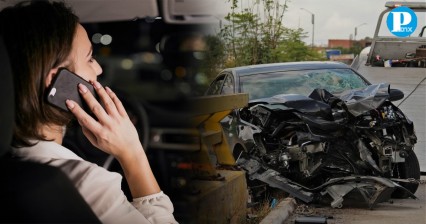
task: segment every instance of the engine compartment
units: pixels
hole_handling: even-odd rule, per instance
[[[266,100],[261,100],[253,103],[248,107],[240,110],[241,119],[258,127],[261,131],[253,135],[255,145],[247,151],[245,156],[239,164],[253,175],[267,170],[269,178],[262,177],[264,182],[272,176],[279,176],[281,182],[295,186],[290,192],[297,191],[302,194],[298,198],[304,198],[307,194],[313,200],[317,197],[311,195],[331,188],[330,180],[357,176],[366,177],[376,177],[385,179],[398,178],[408,178],[400,173],[401,164],[406,163],[406,159],[414,154],[413,148],[417,140],[412,122],[404,115],[400,109],[387,100],[387,96],[383,90],[389,87],[385,85],[378,85],[361,90],[355,90],[336,96],[324,90],[315,90],[309,97],[289,95],[279,95]],[[410,192],[414,194],[416,187],[411,186]],[[368,188],[375,188],[367,183]],[[377,184],[377,180],[370,183]]]

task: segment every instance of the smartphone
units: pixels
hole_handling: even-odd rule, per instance
[[[69,110],[66,104],[66,100],[69,99],[74,101],[82,108],[87,112],[91,114],[91,112],[84,100],[81,96],[78,90],[78,84],[80,83],[86,86],[91,93],[97,98],[94,88],[91,84],[76,74],[64,68],[60,68],[52,81],[52,83],[47,92],[47,100],[50,104],[69,112]]]

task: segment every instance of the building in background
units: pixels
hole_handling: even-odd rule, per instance
[[[366,38],[361,40],[343,39],[329,39],[327,48],[324,49],[324,51],[328,60],[335,61],[339,61],[347,64],[351,64],[356,55],[358,55],[360,51],[366,47],[371,45],[371,40],[370,38]]]

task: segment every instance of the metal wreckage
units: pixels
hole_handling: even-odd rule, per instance
[[[241,152],[236,163],[245,170],[250,180],[257,180],[284,191],[305,203],[318,202],[330,203],[332,208],[340,208],[349,203],[359,203],[372,209],[377,203],[388,201],[391,197],[402,198],[416,198],[414,194],[418,186],[417,181],[420,177],[419,163],[413,149],[417,139],[412,122],[389,99],[391,90],[388,84],[378,84],[362,89],[346,91],[338,95],[333,95],[323,89],[316,89],[307,97],[302,95],[292,94],[277,95],[270,98],[251,101],[248,107],[241,109],[240,116],[252,128],[245,128],[239,136],[252,136],[254,144],[247,152]]]

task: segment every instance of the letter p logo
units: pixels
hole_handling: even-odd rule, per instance
[[[407,7],[403,6],[402,7],[398,7],[392,10],[389,14],[387,18],[387,25],[390,32],[396,36],[402,37],[406,37],[409,36],[416,30],[417,26],[417,17],[413,10]]]
[[[403,26],[407,25],[411,22],[412,18],[410,14],[411,13],[405,12],[391,12],[392,15],[393,13],[393,30],[390,32],[400,32],[402,31],[401,26]]]

